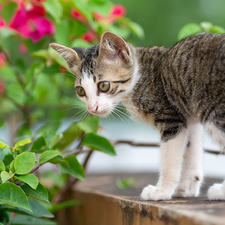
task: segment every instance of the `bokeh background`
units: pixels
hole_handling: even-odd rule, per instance
[[[215,24],[225,27],[225,1],[223,0],[165,0],[138,0],[140,1],[132,0],[113,0],[114,4],[115,3],[121,4],[125,6],[127,10],[127,17],[140,24],[143,28],[145,32],[145,37],[143,41],[137,38],[131,38],[137,45],[147,46],[158,45],[163,45],[169,47],[173,45],[177,40],[177,36],[180,29],[185,25],[189,23],[199,23],[204,21],[208,21]]]
[[[96,23],[99,27],[95,28],[95,33],[89,30],[84,25],[87,21],[84,15],[77,10],[70,13],[70,8],[66,10],[65,17],[69,22],[67,23],[63,22],[57,23],[57,15],[55,15],[55,31],[46,32],[43,38],[36,43],[34,43],[26,37],[14,41],[9,38],[5,39],[6,47],[10,52],[11,59],[23,74],[29,69],[25,66],[34,66],[30,69],[35,68],[44,69],[42,74],[34,76],[39,77],[32,98],[26,99],[15,93],[20,88],[18,84],[12,83],[10,70],[4,70],[0,71],[0,77],[4,83],[1,88],[4,97],[4,92],[8,90],[10,99],[16,96],[15,100],[18,100],[27,107],[32,111],[30,120],[40,124],[46,116],[51,120],[51,130],[57,130],[61,126],[59,121],[63,119],[76,119],[76,108],[71,107],[71,104],[79,102],[75,94],[73,87],[74,80],[73,75],[66,72],[63,67],[66,63],[58,59],[56,55],[51,50],[47,49],[48,44],[53,41],[68,45],[72,43],[75,47],[87,47],[98,42],[98,38],[96,33],[100,34],[105,24],[100,19],[96,19]],[[112,2],[124,6],[121,12],[120,10],[113,20],[123,25],[124,16],[139,24],[143,28],[145,35],[143,38],[139,31],[139,27],[133,34],[129,29],[129,35],[121,29],[119,31],[112,23],[109,28],[127,36],[127,40],[137,46],[146,46],[163,45],[169,48],[178,41],[178,34],[182,27],[191,23],[199,24],[202,22],[208,22],[225,28],[225,0],[141,0],[137,1],[131,0],[113,0]],[[130,147],[126,145],[121,145],[116,147],[117,153],[117,157],[111,157],[102,153],[95,152],[88,167],[88,173],[131,172],[159,172],[159,148],[144,148]],[[100,123],[103,128],[101,134],[110,139],[118,139],[133,140],[145,142],[159,142],[160,140],[158,132],[149,126],[132,121],[128,117],[124,118],[121,116],[123,120],[122,123],[119,117],[115,120],[111,119],[101,119]],[[225,165],[224,160],[224,156],[219,156],[204,154],[204,169],[206,175],[211,176],[224,177]],[[14,109],[8,108],[8,102],[1,100],[2,108],[0,114],[4,119],[12,121],[10,114]],[[6,125],[0,129],[0,135],[3,140],[10,142],[10,136],[12,129]],[[218,150],[219,146],[214,143],[206,134],[203,135],[204,147]],[[26,128],[22,127],[18,134],[26,135],[31,131]],[[70,29],[74,29],[75,35],[72,37],[76,39],[71,42]],[[36,57],[41,59],[36,64],[32,65],[32,61]],[[83,162],[85,154],[77,157]],[[47,16],[53,21],[54,17],[51,14]],[[47,35],[55,32],[53,38]],[[61,1],[63,5],[70,1]],[[18,48],[22,48],[20,51],[18,55]],[[43,1],[36,1],[42,4]],[[65,38],[67,34],[69,38]],[[24,64],[20,63],[24,60]]]
[[[116,145],[114,149],[110,141],[117,140],[134,141],[142,143],[160,143],[160,137],[159,132],[149,125],[144,124],[133,121],[122,109],[120,114],[107,118],[89,117],[85,106],[77,97],[74,88],[75,75],[70,72],[67,64],[63,58],[48,45],[52,43],[58,43],[66,46],[87,48],[99,42],[103,32],[111,31],[121,36],[135,46],[146,46],[163,45],[170,48],[179,40],[187,36],[202,32],[225,33],[225,0],[76,0],[0,0],[0,166],[1,178],[0,187],[2,191],[3,205],[29,209],[28,199],[30,195],[39,199],[48,200],[52,203],[41,205],[38,201],[29,199],[35,205],[34,209],[39,213],[43,206],[50,211],[55,213],[62,208],[79,204],[75,201],[64,202],[71,198],[68,194],[78,180],[85,180],[85,174],[99,173],[103,174],[116,173],[119,179],[121,173],[158,173],[160,168],[160,151],[158,147],[132,147],[124,144]],[[224,155],[205,154],[203,162],[205,176],[224,178],[225,172]],[[6,212],[19,212],[3,207],[0,211],[0,222],[18,224],[31,218],[17,216],[12,219],[14,215]],[[202,140],[204,148],[220,151],[220,147],[204,132]],[[118,179],[114,181],[119,188],[127,186],[125,181],[120,183]],[[18,180],[23,181],[22,185],[16,186]],[[33,210],[33,219],[37,220],[37,216]],[[22,195],[18,199],[18,189]],[[44,210],[41,217],[47,216]],[[55,208],[55,203],[64,203],[59,205]],[[10,186],[10,198],[7,193]],[[22,172],[19,165],[23,165]]]

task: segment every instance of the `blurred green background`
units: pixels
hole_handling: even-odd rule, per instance
[[[145,34],[145,39],[141,40],[135,37],[132,38],[132,41],[137,45],[145,46],[162,45],[169,47],[173,45],[177,40],[177,35],[179,31],[185,24],[190,23],[199,23],[204,21],[208,21],[212,23],[220,26],[225,27],[225,0],[112,0],[114,3],[121,4],[125,6],[127,10],[127,17],[140,24],[144,28]]]

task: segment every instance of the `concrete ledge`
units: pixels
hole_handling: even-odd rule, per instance
[[[71,198],[81,201],[81,205],[68,209],[61,213],[60,218],[61,224],[92,225],[173,225],[201,225],[225,225],[225,201],[208,201],[205,195],[206,186],[218,180],[208,178],[203,190],[201,197],[195,198],[176,198],[169,201],[162,201],[158,202],[148,201],[140,201],[137,195],[141,190],[140,186],[129,188],[125,190],[120,190],[116,188],[115,181],[116,177],[125,178],[134,177],[141,186],[144,181],[144,185],[150,183],[155,183],[157,176],[156,174],[147,175],[117,174],[119,175],[97,176],[88,176],[85,181],[80,183],[71,194]]]

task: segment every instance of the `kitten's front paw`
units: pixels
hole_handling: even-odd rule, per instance
[[[171,196],[172,194],[166,190],[160,188],[156,186],[148,185],[148,186],[144,188],[140,196],[141,200],[151,200],[155,201],[162,200],[167,200],[171,199]]]
[[[217,183],[210,187],[208,191],[207,195],[210,201],[211,200],[225,200],[225,181],[224,183],[218,184]]]
[[[178,186],[176,189],[174,195],[173,193],[173,197],[197,197],[199,195],[200,191],[201,182],[202,178],[197,177],[195,178],[188,179],[186,180],[182,180],[182,181]]]

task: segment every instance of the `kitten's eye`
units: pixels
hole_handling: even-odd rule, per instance
[[[81,86],[77,86],[79,87],[76,87],[77,94],[82,97],[85,96],[85,91]]]
[[[106,81],[103,81],[98,83],[98,87],[101,92],[107,92],[109,90],[110,86],[110,82]]]

